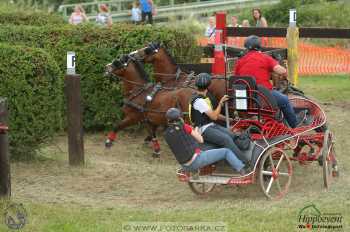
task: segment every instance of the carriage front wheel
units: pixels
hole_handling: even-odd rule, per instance
[[[260,170],[259,175],[260,182],[261,188],[266,197],[270,199],[279,199],[283,197],[288,191],[291,182],[292,174],[292,164],[286,153],[282,150],[278,148],[274,147],[268,150],[261,158],[259,165]]]

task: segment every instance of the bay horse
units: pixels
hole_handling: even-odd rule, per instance
[[[121,81],[122,85],[123,104],[122,111],[125,114],[123,120],[115,125],[112,132],[108,133],[108,138],[105,143],[106,147],[110,147],[116,138],[117,132],[127,127],[140,122],[145,122],[150,133],[154,152],[153,157],[159,157],[160,147],[156,135],[156,127],[168,124],[164,113],[170,108],[176,107],[186,112],[188,106],[186,89],[167,90],[159,85],[151,83],[147,74],[139,61],[128,55],[124,55],[120,59],[116,59],[111,63],[106,66],[106,73],[113,75],[119,81]]]
[[[195,76],[193,72],[189,74],[181,70],[176,62],[167,49],[162,46],[158,43],[151,43],[144,48],[138,50],[129,54],[133,56],[137,59],[142,60],[146,63],[152,64],[153,68],[154,75],[155,81],[163,83],[167,86],[175,87],[185,87],[193,84]],[[222,76],[214,76],[212,79],[211,85],[209,86],[209,90],[214,96],[218,101],[225,95],[226,91],[226,87],[225,78]]]

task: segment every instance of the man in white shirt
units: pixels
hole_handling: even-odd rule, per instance
[[[207,27],[205,32],[205,36],[209,38],[212,37],[216,36],[215,35],[215,19],[214,17],[210,17],[209,19],[209,23],[208,27]]]
[[[211,76],[206,73],[202,73],[197,76],[195,84],[197,87],[197,93],[192,97],[189,108],[191,122],[195,125],[194,126],[199,128],[199,132],[202,134],[203,138],[206,143],[213,144],[219,147],[223,147],[228,148],[236,154],[239,159],[245,163],[249,162],[242,154],[241,150],[237,146],[234,142],[236,135],[234,134],[226,128],[219,125],[214,121],[221,120],[225,120],[225,116],[221,114],[221,110],[223,105],[229,98],[227,95],[223,96],[217,106],[215,104],[215,100],[208,91],[207,87],[208,88],[211,82]]]

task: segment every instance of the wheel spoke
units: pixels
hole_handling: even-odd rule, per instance
[[[280,165],[282,162],[284,158],[284,157],[282,154],[281,156],[276,167],[277,171],[278,170]]]
[[[289,176],[289,173],[281,172],[277,173],[281,176]]]
[[[202,186],[202,191],[204,194],[205,190],[205,183],[203,183]]]
[[[274,179],[271,177],[270,181],[266,190],[266,193],[269,193],[270,190]]]
[[[262,171],[263,175],[265,175],[272,176],[272,172],[270,171]]]

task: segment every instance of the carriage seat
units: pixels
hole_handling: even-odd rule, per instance
[[[248,76],[230,76],[229,83],[229,94],[232,96],[236,96],[234,92],[238,89],[243,89],[247,90],[247,110],[250,111],[253,109],[257,110],[259,109],[267,110],[265,113],[273,115],[275,113],[279,110],[277,102],[270,91],[270,90],[261,85],[257,85],[254,77]]]

